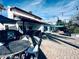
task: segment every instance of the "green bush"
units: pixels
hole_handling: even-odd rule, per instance
[[[79,27],[77,27],[74,29],[74,33],[79,33]]]

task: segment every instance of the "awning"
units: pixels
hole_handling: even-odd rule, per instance
[[[11,19],[10,19],[4,16],[0,15],[0,23],[4,24],[5,23],[14,24],[18,21]]]

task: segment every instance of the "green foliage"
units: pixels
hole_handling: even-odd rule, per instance
[[[64,22],[62,20],[58,20],[56,23],[56,25],[64,25]]]
[[[74,32],[75,33],[79,33],[79,27],[75,27]]]
[[[68,29],[70,29],[71,33],[79,33],[79,26],[77,24],[73,24],[72,21],[69,21],[68,25]]]

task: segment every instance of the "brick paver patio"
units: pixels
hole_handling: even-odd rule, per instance
[[[51,41],[50,39],[46,39],[42,41],[41,49],[47,58],[47,59],[79,59],[79,48],[77,48],[73,46],[65,43],[61,41],[58,41],[58,40],[52,39]],[[77,42],[77,45],[79,43],[79,40],[72,40],[71,41],[69,40],[69,42],[74,43],[75,44]],[[62,40],[62,39],[61,39]],[[67,41],[68,41],[68,40]],[[75,42],[75,43],[74,42]]]

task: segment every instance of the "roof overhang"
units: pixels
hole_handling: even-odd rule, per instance
[[[15,16],[21,16],[35,20],[41,21],[39,20],[43,19],[41,18],[40,17],[28,12],[16,7],[11,7],[10,9]]]
[[[44,21],[40,20],[41,21],[31,19],[29,18],[24,17],[20,16],[21,20],[21,21],[33,23],[42,24],[46,24]]]
[[[41,19],[43,18],[40,18],[40,17],[28,12],[16,7],[11,7],[10,9],[13,14],[16,18],[17,15],[20,19],[21,18],[22,21],[35,23],[42,24],[48,24]]]
[[[11,19],[10,19],[4,16],[0,15],[0,23],[5,24],[5,23],[10,24],[14,24],[18,21]]]

